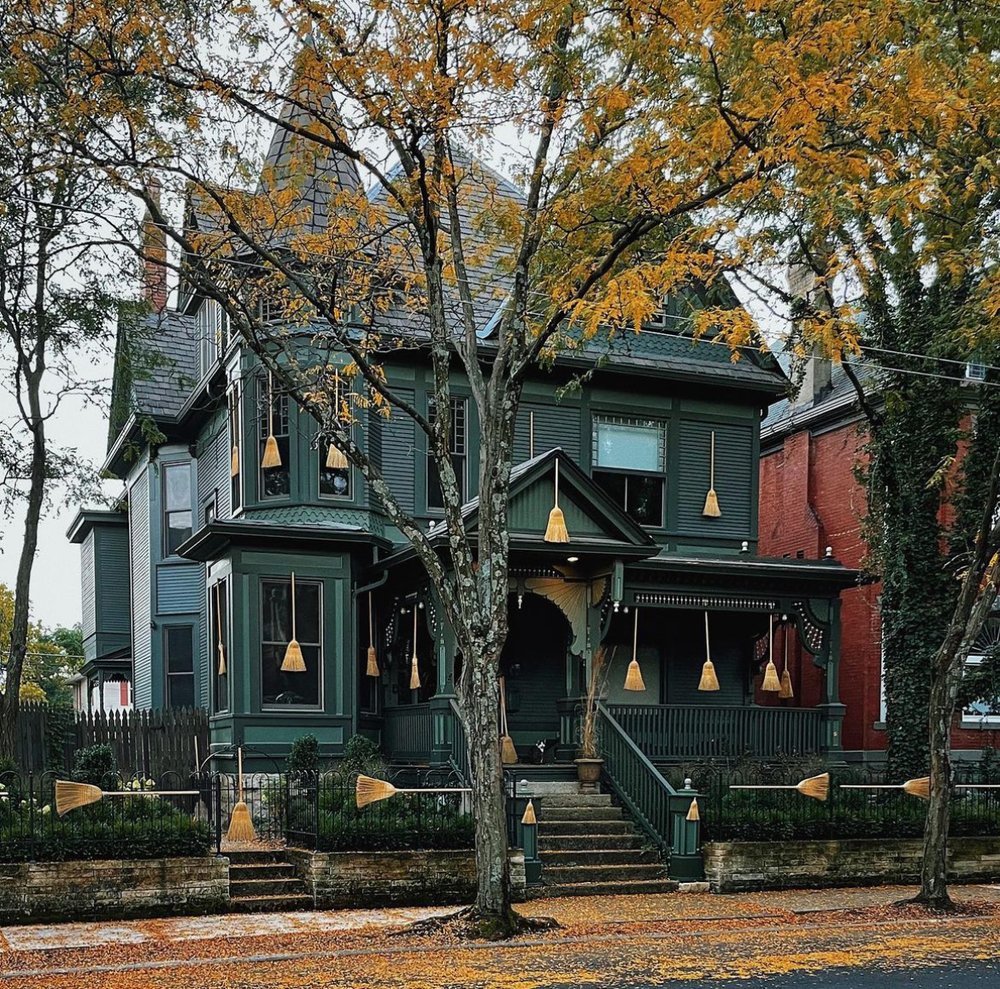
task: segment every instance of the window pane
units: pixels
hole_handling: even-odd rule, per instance
[[[326,463],[330,448],[329,444],[320,444],[318,449],[319,459],[319,493],[324,496],[349,497],[351,493],[351,468],[327,468]]]
[[[597,435],[596,450],[596,464],[600,466],[649,471],[661,471],[663,462],[662,454],[663,426],[657,423],[622,422],[597,419],[595,423]]]
[[[228,581],[221,581],[209,590],[212,619],[208,652],[208,664],[212,674],[214,687],[213,692],[213,710],[218,711],[227,711],[229,706],[228,669],[231,658],[228,630]],[[226,673],[219,674],[219,641],[222,641],[226,664]]]
[[[179,546],[192,535],[192,513],[188,511],[169,512],[166,518],[167,526],[167,551],[168,555],[174,554]]]
[[[261,581],[263,611],[262,638],[264,642],[288,642],[291,636],[290,581]]]
[[[194,679],[193,674],[168,675],[168,706],[174,708],[194,708]]]
[[[190,474],[190,468],[188,464],[173,464],[164,466],[164,492],[165,510],[171,511],[189,508],[191,495]]]
[[[637,522],[643,525],[659,527],[663,525],[663,497],[664,481],[660,476],[627,475],[627,491],[626,512]]]
[[[624,510],[626,494],[626,475],[594,470],[593,475],[594,481],[611,496],[615,503]]]
[[[191,626],[167,627],[166,632],[167,672],[172,674],[176,673],[191,672],[193,668],[193,632]]]
[[[261,680],[263,705],[299,705],[316,707],[320,705],[321,627],[321,585],[315,581],[296,581],[296,611],[295,634],[303,653],[306,671],[283,673],[280,668],[292,634],[290,580],[261,580],[262,607]]]

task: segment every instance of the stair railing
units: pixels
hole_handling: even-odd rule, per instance
[[[597,701],[601,752],[604,760],[602,775],[612,791],[665,859],[669,856],[672,843],[671,829],[672,823],[671,802],[677,793],[608,710],[602,702]]]

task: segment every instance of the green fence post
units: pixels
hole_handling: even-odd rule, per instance
[[[694,799],[698,798],[698,793],[691,788],[691,779],[685,779],[684,788],[670,797],[671,843],[671,853],[669,871],[670,878],[683,882],[703,881],[704,877],[704,866],[701,848],[701,828],[700,815],[696,815],[696,819],[688,820]]]

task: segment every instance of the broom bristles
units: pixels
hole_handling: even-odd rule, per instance
[[[416,657],[414,656],[411,665],[410,690],[419,690],[421,687],[421,681]]]
[[[529,826],[536,825],[537,821],[536,814],[534,809],[532,800],[529,799],[521,820],[522,825]]]
[[[217,675],[221,676],[226,674],[227,668],[224,645],[220,642],[217,647],[218,655],[218,662]]]
[[[544,541],[552,543],[568,543],[570,539],[566,525],[564,513],[558,506],[554,506],[550,512],[546,529],[544,535]]]
[[[360,809],[372,803],[390,798],[398,791],[391,783],[363,775],[359,775],[356,784],[356,806]]]
[[[829,773],[824,773],[813,777],[802,780],[795,788],[803,795],[822,802],[828,799],[830,783],[830,778]]]
[[[686,820],[691,822],[700,821],[700,815],[697,798],[693,798],[690,805],[686,816]]]
[[[244,801],[240,800],[234,805],[226,837],[229,842],[238,843],[252,842],[256,840],[256,834],[248,806]]]
[[[95,785],[66,781],[57,780],[55,784],[55,804],[57,813],[60,817],[72,810],[82,806],[86,806],[101,800],[103,794],[101,789]]]
[[[518,763],[518,753],[510,735],[504,734],[501,738],[501,760],[504,765],[512,765]]]
[[[288,645],[280,668],[282,672],[304,672],[306,668],[303,655],[299,644],[296,639],[292,639]]]
[[[374,645],[369,645],[367,652],[367,662],[366,675],[370,677],[380,677],[380,672],[378,664],[376,651]]]
[[[930,791],[930,777],[924,777],[909,780],[902,784],[902,789],[907,793],[913,796],[923,799],[929,799]]]
[[[708,659],[704,664],[698,687],[698,691],[717,691],[721,689],[719,683],[712,660]]]
[[[716,492],[713,487],[707,493],[702,514],[706,517],[718,518],[722,515]]]
[[[338,448],[331,443],[328,448],[328,452],[326,460],[326,467],[329,469],[345,469],[349,466],[348,461],[344,453]]]
[[[780,682],[779,699],[794,699],[794,694],[791,679],[789,671],[786,668],[781,675]]]
[[[773,692],[779,692],[781,688],[775,665],[772,661],[769,661],[766,667],[762,687],[762,691]]]
[[[265,448],[261,464],[262,468],[272,468],[281,466],[282,463],[280,453],[275,436],[272,434],[267,437],[265,444]]]
[[[633,658],[630,662],[628,667],[624,685],[624,689],[628,691],[635,691],[640,692],[646,689],[639,664],[637,660]]]
[[[239,451],[238,446],[234,444],[231,455],[231,477],[236,477],[239,473]]]

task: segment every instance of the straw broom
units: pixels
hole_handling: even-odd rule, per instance
[[[220,580],[215,583],[216,611],[217,645],[218,662],[217,671],[217,676],[224,676],[227,672],[227,666],[225,652],[222,637],[222,619],[220,589]]]
[[[266,439],[264,452],[261,464],[262,468],[267,469],[281,466],[282,461],[276,439],[273,432],[273,398],[272,375],[269,370],[268,377],[268,435]]]
[[[637,658],[637,630],[639,610],[636,606],[634,612],[633,647],[632,659],[628,667],[624,685],[625,690],[639,692],[646,690],[641,671]]]
[[[296,616],[295,574],[293,570],[291,574],[291,604],[292,626],[292,637],[286,649],[280,668],[282,672],[304,672],[306,668],[301,648],[297,640]]]
[[[415,793],[471,793],[471,788],[398,788],[387,781],[381,780],[363,775],[359,775],[356,784],[356,804],[359,809],[376,802],[390,798],[398,794]]]
[[[417,648],[417,606],[415,602],[413,610],[413,638],[411,663],[410,690],[419,690],[421,687],[421,682],[418,665]]]
[[[923,799],[929,799],[930,783],[930,777],[910,779],[902,784],[840,784],[840,788],[849,789],[901,789],[908,794]]]
[[[690,805],[685,819],[690,822],[700,821],[700,813],[697,798],[693,798]]]
[[[346,469],[349,465],[346,455],[336,446],[331,442],[329,442],[327,456],[325,465],[327,469],[335,469],[339,470]],[[335,394],[334,401],[335,415],[338,422],[340,421],[340,388],[339,371],[335,371]]]
[[[537,824],[537,819],[534,807],[533,806],[533,801],[529,799],[521,820],[522,825],[527,826],[532,826]]]
[[[55,780],[55,804],[57,813],[60,817],[77,808],[95,803],[105,798],[180,796],[199,796],[199,791],[193,790],[147,791],[142,790],[112,791],[103,791],[99,786],[69,781]]]
[[[735,790],[795,790],[805,796],[821,801],[826,801],[829,794],[829,785],[830,777],[828,772],[805,779],[794,785],[730,785],[728,789]]]
[[[762,685],[762,690],[769,692],[780,692],[781,686],[773,659],[773,613],[769,617],[769,656]]]
[[[715,431],[711,431],[710,458],[710,487],[707,493],[703,509],[703,516],[714,518],[720,517],[722,513],[719,504],[717,494],[714,487],[715,453]]]
[[[379,677],[380,673],[374,641],[373,626],[373,612],[372,595],[369,591],[368,598],[369,645],[367,652],[367,662],[366,675],[370,677]]]
[[[554,505],[550,512],[546,529],[543,537],[544,541],[552,543],[568,543],[570,539],[567,529],[564,514],[558,505],[559,483],[559,462],[558,457],[555,461],[554,496]]]
[[[698,686],[698,691],[717,691],[721,688],[710,656],[709,633],[709,624],[708,611],[706,610],[704,615],[705,627],[706,659]]]
[[[238,801],[233,808],[229,826],[226,837],[229,842],[236,843],[253,842],[256,838],[256,834],[248,807],[244,800],[242,746],[238,750]]]
[[[500,707],[502,734],[500,739],[501,761],[504,765],[512,765],[518,763],[518,754],[508,729],[505,689],[505,677],[500,676],[499,680],[501,709]]]
[[[780,681],[780,689],[778,695],[779,699],[794,699],[794,693],[788,666],[788,626],[786,625],[784,629],[783,642],[784,657],[783,668]]]

